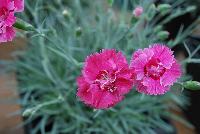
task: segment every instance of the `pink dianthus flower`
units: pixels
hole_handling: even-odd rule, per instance
[[[120,52],[116,52],[116,51],[112,49],[110,50],[102,50],[102,52],[98,53],[96,53],[87,57],[84,67],[82,71],[82,76],[81,76],[77,79],[78,89],[77,95],[80,99],[82,101],[86,104],[96,109],[105,109],[111,107],[115,105],[123,99],[124,95],[128,93],[132,88],[133,82],[132,76],[132,72],[129,68],[127,61],[124,55]]]
[[[181,71],[180,66],[177,62],[173,55],[173,53],[169,48],[164,45],[158,44],[154,44],[154,45],[149,47],[142,50],[141,49],[137,51],[133,54],[130,66],[134,71],[135,75],[135,80],[136,88],[138,92],[150,95],[160,95],[165,93],[169,90],[171,85],[181,76]]]
[[[24,7],[24,0],[0,0],[0,43],[3,42],[12,41],[15,36],[15,31],[13,27],[13,25],[16,21],[16,17],[14,15],[15,12],[19,12],[23,11]]]

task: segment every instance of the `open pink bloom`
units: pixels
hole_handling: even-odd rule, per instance
[[[24,9],[24,0],[13,0],[14,1],[15,11],[16,12],[22,12]],[[12,1],[12,0],[11,0],[11,1]]]
[[[77,79],[78,89],[77,95],[80,99],[82,101],[86,104],[96,109],[105,109],[111,107],[115,105],[123,99],[124,95],[128,93],[131,89],[133,84],[132,73],[132,72],[129,68],[127,61],[124,55],[120,52],[116,52],[116,51],[112,49],[110,50],[104,50],[103,49],[101,53],[96,53],[87,57],[84,67],[82,71],[82,76],[81,76]]]
[[[136,17],[142,16],[141,15],[143,12],[143,7],[139,6],[138,6],[133,10],[133,15]]]
[[[15,31],[13,27],[13,25],[16,21],[16,17],[14,15],[15,12],[18,12],[23,11],[24,7],[24,0],[0,0],[0,43],[3,42],[12,41],[15,36]]]
[[[133,54],[130,66],[134,71],[135,75],[135,82],[137,91],[143,93],[151,95],[159,95],[163,94],[169,90],[171,85],[181,76],[181,71],[180,66],[177,62],[173,55],[173,53],[169,48],[164,45],[158,44],[154,44],[154,45],[149,47],[142,50],[141,49],[137,51]]]

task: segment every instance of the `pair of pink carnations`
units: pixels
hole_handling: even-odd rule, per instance
[[[15,12],[22,12],[24,9],[24,0],[0,0],[0,43],[3,42],[5,42],[12,41],[15,36],[15,31],[13,27],[13,25],[16,21],[16,17],[14,15]]]
[[[129,66],[126,58],[122,53],[117,51],[113,49],[107,49],[103,50],[99,53],[96,53],[89,56],[86,59],[84,67],[82,71],[82,75],[77,79],[78,89],[77,96],[87,105],[96,109],[105,109],[113,106],[120,102],[124,97],[125,94],[129,93],[134,84],[138,92],[150,95],[161,95],[165,93],[169,90],[171,85],[181,76],[181,71],[180,66],[177,62],[173,55],[173,52],[169,48],[164,45],[160,44],[155,44],[142,50],[140,49],[134,53],[130,62]]]

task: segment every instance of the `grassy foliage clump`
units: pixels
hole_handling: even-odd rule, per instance
[[[122,51],[127,56],[129,61],[134,50],[146,47],[150,44],[157,42],[165,42],[165,38],[160,33],[164,31],[163,26],[172,19],[183,14],[192,11],[183,9],[176,7],[181,3],[176,1],[172,5],[169,11],[161,13],[151,1],[147,0],[139,1],[130,1],[131,7],[139,5],[144,6],[144,14],[139,18],[134,18],[131,11],[128,10],[128,1],[121,2],[121,9],[114,4],[112,8],[103,0],[38,0],[34,2],[30,1],[26,1],[26,12],[21,16],[26,20],[32,24],[37,28],[38,33],[31,37],[28,37],[28,49],[21,55],[19,60],[15,64],[18,73],[17,77],[19,82],[19,90],[22,95],[21,103],[25,110],[25,115],[30,115],[26,122],[34,122],[29,130],[33,133],[49,133],[90,134],[94,133],[107,134],[125,134],[132,133],[152,134],[156,133],[156,129],[162,129],[165,131],[173,131],[172,127],[164,121],[164,118],[172,116],[167,109],[176,107],[175,103],[169,103],[172,101],[181,105],[185,102],[172,93],[167,93],[166,95],[153,97],[139,94],[133,89],[120,104],[108,110],[100,111],[96,111],[87,107],[81,102],[79,102],[76,96],[76,79],[80,74],[83,63],[86,56],[103,48],[114,48]],[[185,31],[180,31],[175,40],[167,43],[170,47],[174,46],[183,41],[188,34],[190,34],[191,27]]]

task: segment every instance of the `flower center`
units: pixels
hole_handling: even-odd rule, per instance
[[[96,78],[95,83],[97,83],[99,85],[100,89],[105,90],[112,92],[114,92],[117,88],[115,87],[116,73],[116,72],[109,73],[109,72],[105,70],[101,70],[103,71],[100,71]]]
[[[1,9],[0,7],[0,22],[4,20],[8,17],[9,13],[8,9],[6,7],[2,7]]]
[[[160,60],[158,59],[151,59],[146,65],[144,69],[145,75],[152,78],[152,79],[157,80],[164,74],[166,70],[163,66],[159,64],[160,62]]]
[[[8,17],[9,13],[8,9],[4,7],[3,7],[1,8],[0,9],[0,34],[5,33],[4,20]]]

